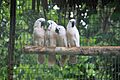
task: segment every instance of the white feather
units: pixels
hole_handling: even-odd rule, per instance
[[[57,42],[59,47],[67,47],[67,40],[66,31],[64,27],[60,25],[58,25],[56,29],[60,32],[56,34],[59,34],[57,35],[58,37],[57,36],[58,40]]]
[[[75,47],[80,47],[79,37],[80,37],[78,30],[76,27],[76,26],[75,24],[72,28],[72,23],[73,21],[76,25],[76,20],[75,19],[71,19],[68,23],[67,28],[67,34],[68,40],[68,44],[70,44],[70,46]]]
[[[47,21],[49,24],[48,28],[46,32],[47,40],[46,39],[47,43],[45,43],[49,46],[52,47],[56,47],[56,39],[57,35],[55,31],[55,30],[57,26],[57,25],[54,21],[50,20]],[[48,45],[48,44],[49,44],[50,45]]]
[[[34,25],[33,29],[34,27],[33,32],[33,39],[34,45],[38,46],[38,45],[43,47],[44,45],[44,44],[45,30],[44,31],[43,26],[41,26],[41,22],[45,21],[45,19],[44,18],[40,18],[36,20],[34,24]]]

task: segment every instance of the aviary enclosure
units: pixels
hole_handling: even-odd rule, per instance
[[[120,1],[118,0],[0,0],[0,61],[0,80],[120,80],[120,24]],[[33,25],[36,20],[41,17],[42,17],[48,20],[50,19],[55,21],[56,23],[64,25],[66,27],[67,24],[69,19],[74,18],[77,20],[77,27],[79,31],[80,35],[80,48],[67,48],[63,47],[49,48],[44,47],[42,48],[38,46],[33,46],[32,33],[33,35]],[[57,63],[52,67],[48,67],[47,60],[47,56],[53,52],[55,52],[56,58],[56,62],[60,61],[59,60],[60,55],[64,54],[69,55],[76,55],[78,60],[76,64],[71,64],[67,63],[63,66],[62,67]],[[37,60],[38,56],[38,54],[44,54],[46,57],[45,63],[43,64],[39,64]],[[56,51],[56,48],[58,48],[61,50]]]

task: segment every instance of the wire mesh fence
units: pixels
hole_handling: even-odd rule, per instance
[[[119,69],[120,65],[119,61],[120,57],[119,55],[106,55],[90,56],[77,56],[78,60],[77,64],[72,65],[68,63],[63,67],[60,67],[60,66],[56,64],[55,66],[51,67],[50,68],[47,64],[47,60],[43,65],[37,63],[36,58],[37,60],[37,55],[25,55],[23,56],[27,59],[25,61],[23,61],[21,60],[19,67],[15,66],[14,67],[14,79],[17,80],[25,79],[26,80],[119,80],[120,78],[120,73]],[[28,60],[27,57],[30,56],[31,56],[31,60],[30,57]],[[21,57],[22,58],[23,54]],[[34,60],[32,59],[35,58]]]
[[[107,5],[106,3],[106,6],[101,8],[101,4],[96,5],[96,8],[88,8],[87,3],[86,5],[83,1],[83,4],[77,4],[75,8],[69,4],[69,5],[63,7],[57,2],[53,0],[48,0],[47,3],[47,9],[46,6],[42,3],[47,0],[15,0],[17,1],[16,12],[16,27],[15,44],[14,59],[14,63],[13,76],[14,80],[119,80],[120,78],[120,59],[120,55],[113,54],[113,55],[109,54],[95,55],[77,55],[77,59],[78,59],[77,63],[73,65],[68,63],[68,62],[62,67],[59,65],[60,55],[56,55],[56,65],[50,68],[48,65],[48,63],[47,59],[48,55],[45,55],[46,59],[44,64],[39,64],[37,60],[38,60],[38,55],[36,54],[28,54],[24,52],[23,51],[23,47],[26,45],[33,45],[32,35],[33,31],[33,25],[36,19],[40,18],[41,17],[45,17],[46,20],[51,19],[55,21],[59,24],[65,25],[63,26],[66,27],[68,21],[71,17],[73,14],[73,16],[77,21],[77,27],[79,31],[80,35],[80,45],[83,46],[113,46],[119,46],[120,44],[120,24],[119,11],[120,5],[119,7],[115,1],[115,5]],[[8,4],[3,0],[2,4],[0,1],[0,20],[1,18],[0,25],[1,23],[0,30],[0,45],[1,47],[0,52],[2,56],[6,56],[6,54],[4,55],[2,54],[7,53],[8,41],[8,36],[10,21],[7,13],[10,11],[5,8],[6,7],[1,7],[1,5],[5,6]],[[3,70],[8,67],[3,67],[4,65],[3,63],[0,63],[2,68],[3,74],[8,72]],[[55,9],[55,5],[59,5],[60,10]],[[7,58],[2,57],[2,62]],[[7,78],[1,78],[1,75],[0,78],[1,79],[5,80]],[[7,75],[3,76],[6,77]],[[115,6],[115,11],[114,9]],[[106,22],[108,23],[103,23]],[[101,25],[104,24],[106,25]]]
[[[48,63],[47,59],[48,55],[44,55],[46,56],[46,60],[44,64],[39,64],[37,60],[38,56],[37,54],[23,54],[25,53],[20,50],[22,50],[23,46],[32,44],[32,37],[33,25],[36,19],[46,14],[41,11],[41,10],[45,10],[40,5],[39,10],[37,6],[37,11],[40,11],[39,13],[30,9],[32,9],[32,1],[24,1],[18,0],[18,15],[20,16],[17,16],[17,28],[20,34],[16,34],[19,35],[17,40],[16,38],[16,48],[21,51],[19,51],[18,52],[20,57],[19,57],[18,61],[16,59],[16,62],[18,62],[20,63],[16,63],[14,67],[14,73],[13,78],[16,80],[60,80],[119,80],[119,60],[120,56],[118,55],[96,55],[98,56],[93,55],[91,56],[77,55],[78,61],[76,64],[72,65],[68,63],[66,63],[64,67],[59,66],[59,59],[60,55],[56,55],[56,65],[50,68],[48,65]],[[109,30],[105,37],[104,36],[100,37],[102,36],[100,35],[106,35],[101,33],[100,28],[102,26],[97,26],[100,25],[99,19],[97,15],[93,15],[86,19],[91,19],[91,23],[90,20],[87,25],[87,20],[83,20],[86,22],[82,22],[82,18],[80,24],[78,24],[78,26],[80,33],[80,42],[81,46],[86,46],[103,45],[118,45],[116,44],[112,44],[111,42],[115,43],[114,42],[114,40],[110,39],[113,37],[112,33],[117,32],[115,31],[120,30],[116,25],[113,26],[117,27],[114,29],[112,28],[113,31]],[[67,14],[63,16],[61,16],[62,17],[64,22],[60,21],[60,13],[59,15],[59,11],[54,11],[52,8],[55,6],[53,6],[51,1],[49,0],[49,4],[47,5],[51,8],[48,9],[50,11],[45,15],[50,16],[48,19],[54,19],[54,20],[58,19],[59,21],[55,21],[58,22],[62,22],[59,24],[63,24],[66,25],[67,23],[66,18],[67,20],[67,17],[63,18],[68,15]],[[78,14],[83,15],[81,14],[85,15],[83,16],[84,18],[86,13],[87,15],[87,10],[86,8],[86,12],[80,13]],[[107,40],[111,40],[110,42],[111,44],[108,43]],[[109,38],[106,38],[106,36],[109,36]],[[119,22],[116,24],[120,25]],[[23,6],[19,5],[22,4],[23,4]],[[26,5],[25,9],[24,6],[24,5]],[[114,25],[116,23],[115,21]],[[86,23],[86,25],[83,24]],[[54,13],[51,12],[53,11]]]

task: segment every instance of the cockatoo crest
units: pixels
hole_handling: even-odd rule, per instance
[[[55,30],[57,26],[57,25],[54,21],[50,20],[47,21],[49,25],[48,27],[48,31],[55,31]]]
[[[70,19],[72,20],[69,20],[67,27],[68,28],[74,28],[72,27],[76,26],[76,20],[74,19]]]
[[[43,28],[45,21],[45,19],[43,18],[39,18],[39,20],[38,18],[34,24],[34,29],[35,27],[39,27]]]

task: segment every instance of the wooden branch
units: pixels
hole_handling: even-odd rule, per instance
[[[26,54],[29,53],[37,54],[35,53],[40,54],[59,54],[64,55],[62,54],[69,55],[91,55],[106,54],[116,55],[120,54],[120,46],[89,46],[75,47],[68,48],[66,47],[46,47],[32,46],[25,46],[23,49],[23,50]]]

